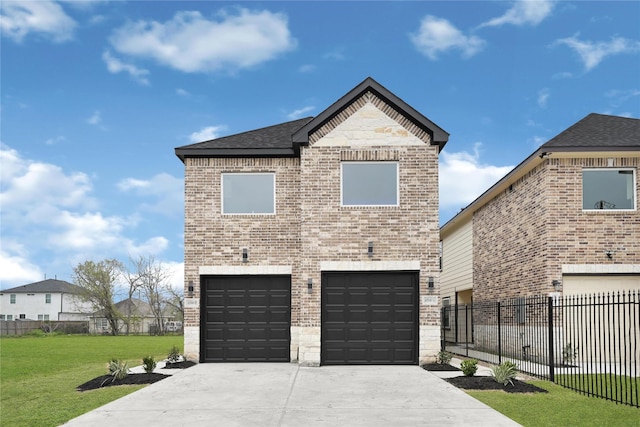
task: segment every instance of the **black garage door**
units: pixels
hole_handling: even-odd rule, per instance
[[[417,333],[418,323],[417,290],[418,274],[411,272],[361,272],[357,273],[334,272],[322,274],[321,363],[326,365],[333,364],[417,364]]]
[[[263,362],[267,361],[286,362],[290,361],[290,321],[291,281],[290,276],[208,276],[201,279],[202,298],[201,315],[201,362]]]

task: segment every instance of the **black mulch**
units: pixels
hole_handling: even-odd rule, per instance
[[[502,390],[511,393],[547,393],[547,391],[533,385],[514,379],[512,385],[508,383],[506,386],[497,382],[491,377],[472,376],[472,377],[464,376],[449,378],[444,380],[459,388],[466,390]]]
[[[164,369],[184,369],[196,365],[196,363],[192,361],[188,361],[172,362],[166,362]]]
[[[85,391],[97,389],[103,387],[126,385],[132,385],[151,384],[161,380],[170,376],[168,375],[157,373],[140,373],[138,374],[129,374],[124,379],[112,381],[112,376],[108,375],[104,375],[93,379],[77,387],[76,390],[81,391]]]
[[[422,365],[422,368],[428,371],[460,371],[460,369],[453,366],[449,364],[433,363],[430,363]]]

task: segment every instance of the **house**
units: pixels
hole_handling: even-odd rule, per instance
[[[62,280],[50,279],[41,281],[0,291],[0,320],[17,320],[86,321],[91,310],[90,304],[83,302],[80,297],[81,289],[77,286]]]
[[[306,118],[174,149],[185,167],[185,354],[202,362],[281,361],[308,365],[351,364],[415,364],[432,359],[440,349],[438,195],[438,156],[449,137],[444,130],[369,77],[315,117]]]
[[[127,298],[115,304],[115,308],[121,317],[118,321],[119,333],[142,334],[156,333],[160,332],[157,323],[157,319],[150,306],[147,302],[134,298]],[[111,328],[107,319],[102,312],[97,312],[90,315],[89,331],[93,334],[111,334]],[[162,325],[167,321],[174,320],[172,315],[163,313],[162,318]],[[130,322],[128,332],[126,327],[127,322]]]
[[[441,228],[442,254],[441,291],[444,305],[465,305],[475,301],[494,301],[532,295],[551,295],[558,296],[640,289],[640,214],[638,210],[640,151],[640,120],[599,114],[590,114],[544,144]]]

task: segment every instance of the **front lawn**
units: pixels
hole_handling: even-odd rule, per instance
[[[0,337],[0,412],[3,426],[57,426],[71,419],[143,387],[137,386],[110,387],[87,392],[79,392],[75,389],[83,383],[106,373],[107,362],[113,358],[127,360],[130,366],[140,365],[142,357],[152,355],[158,360],[164,359],[174,345],[182,350],[183,336],[84,336],[71,335],[67,336],[27,337]]]
[[[605,426],[636,427],[640,426],[640,409],[625,405],[617,404],[603,399],[586,396],[547,381],[530,381],[535,385],[548,391],[548,393],[522,394],[513,393],[506,393],[502,391],[467,391],[470,395],[526,427],[545,426],[563,426],[598,427]]]

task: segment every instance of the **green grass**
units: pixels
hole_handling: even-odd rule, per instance
[[[577,374],[573,375],[556,375],[556,383],[560,384],[573,389],[579,390],[585,393],[600,396],[630,404],[637,404],[640,397],[640,378],[633,378],[611,374]]]
[[[470,395],[526,427],[545,426],[616,427],[640,427],[640,409],[625,405],[618,404],[602,399],[583,395],[577,392],[546,381],[530,381],[535,385],[548,391],[550,393],[519,394],[515,393],[511,394],[501,391],[468,391]]]
[[[140,365],[143,356],[152,355],[158,360],[165,359],[173,344],[182,349],[183,338],[179,336],[86,336],[71,335],[39,337],[0,338],[0,420],[2,426],[57,426],[73,418],[141,388],[145,386],[126,386],[112,387],[86,392],[78,392],[74,388],[87,381],[107,373],[106,367],[109,360],[115,358],[128,361],[130,366]]]

